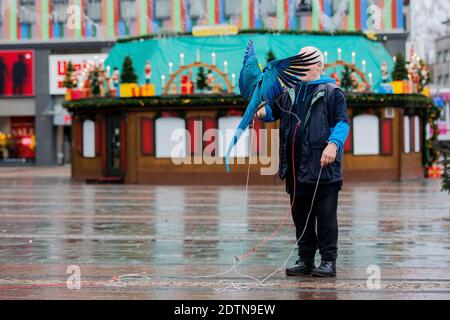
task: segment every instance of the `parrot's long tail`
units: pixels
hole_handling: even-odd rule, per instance
[[[257,109],[261,102],[260,99],[260,88],[261,87],[257,86],[254,93],[252,98],[238,126],[233,136],[227,151],[225,158],[226,169],[228,173],[230,172],[229,161],[230,156],[233,148],[237,143],[242,134],[244,133],[248,126],[252,123],[253,117]]]

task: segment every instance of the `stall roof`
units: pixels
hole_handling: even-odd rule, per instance
[[[134,67],[140,84],[145,83],[144,72],[145,62],[149,60],[152,66],[152,83],[156,84],[156,94],[162,94],[161,81],[161,76],[165,74],[166,82],[169,77],[169,63],[173,62],[173,72],[180,67],[180,53],[184,53],[184,65],[196,62],[197,50],[200,50],[200,62],[212,63],[212,53],[216,53],[216,64],[222,71],[224,61],[228,61],[228,74],[230,79],[233,72],[236,76],[236,84],[239,75],[246,46],[249,40],[253,40],[259,61],[263,67],[266,63],[267,52],[271,49],[274,53],[277,59],[284,58],[297,54],[303,46],[315,46],[324,52],[328,51],[328,63],[337,60],[338,48],[342,48],[342,60],[352,63],[352,52],[356,52],[356,65],[362,70],[362,61],[366,60],[366,75],[373,73],[373,85],[377,86],[381,81],[381,66],[384,61],[388,64],[388,69],[392,71],[393,65],[392,57],[380,42],[370,40],[366,37],[358,35],[333,35],[257,34],[238,34],[240,35],[206,37],[184,36],[161,38],[145,39],[127,42],[120,42],[115,45],[105,63],[112,68],[116,67],[121,69],[124,58],[128,55],[132,57]],[[336,71],[340,76],[341,66],[334,70],[327,69],[327,74]],[[193,70],[193,77],[195,82],[197,70]]]

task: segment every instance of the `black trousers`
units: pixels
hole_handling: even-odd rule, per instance
[[[313,261],[318,248],[323,261],[324,260],[331,260],[335,261],[337,257],[338,228],[337,217],[338,192],[324,195],[316,195],[314,202],[312,211],[305,231],[303,236],[298,243],[298,253],[302,261]],[[306,195],[302,196],[296,196],[292,211],[292,215],[296,230],[296,239],[298,240],[301,236],[305,227],[307,216],[311,206],[312,195]],[[291,194],[291,202],[293,196]]]

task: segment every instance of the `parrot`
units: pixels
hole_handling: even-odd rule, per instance
[[[230,155],[232,151],[242,134],[251,123],[254,115],[261,103],[265,102],[271,105],[282,92],[284,87],[292,88],[300,81],[298,77],[303,76],[309,69],[305,68],[316,63],[319,56],[318,52],[304,53],[283,59],[275,60],[268,63],[262,70],[257,59],[253,42],[251,39],[247,45],[243,60],[243,66],[240,72],[238,84],[242,97],[249,102],[245,112],[233,136],[226,153],[225,159],[226,169],[228,173],[230,172],[229,161]]]

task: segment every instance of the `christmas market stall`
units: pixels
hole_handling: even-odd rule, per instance
[[[436,116],[436,109],[425,89],[425,78],[421,78],[419,66],[399,55],[393,58],[380,43],[364,34],[346,34],[332,35],[321,33],[308,34],[256,32],[250,33],[243,32],[234,35],[203,37],[184,35],[163,38],[151,37],[123,40],[117,43],[106,60],[97,65],[93,64],[75,79],[69,71],[66,77],[68,92],[65,105],[72,114],[72,178],[79,181],[163,184],[245,184],[250,161],[250,180],[252,184],[277,183],[278,145],[277,123],[255,122],[253,130],[247,131],[236,147],[230,174],[225,171],[224,156],[234,130],[239,122],[247,104],[239,94],[237,82],[247,41],[253,40],[260,63],[297,54],[301,47],[309,45],[318,47],[324,53],[326,74],[336,79],[346,94],[351,126],[351,130],[344,148],[344,175],[346,180],[364,181],[399,180],[424,177],[425,168],[433,161],[431,148],[433,137],[425,136],[425,124],[432,124]]]

